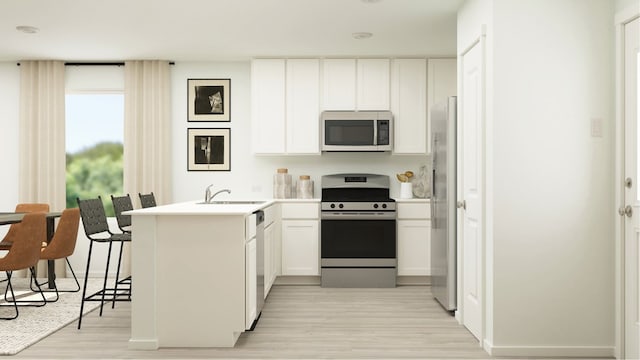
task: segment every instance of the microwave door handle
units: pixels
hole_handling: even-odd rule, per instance
[[[373,144],[375,146],[379,145],[378,144],[378,122],[377,120],[373,120],[373,126],[374,132],[373,137],[374,135]]]

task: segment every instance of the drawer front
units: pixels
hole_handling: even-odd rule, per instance
[[[431,216],[430,207],[430,203],[397,203],[397,219],[413,219],[430,220]]]
[[[282,203],[281,206],[281,215],[282,219],[319,219],[319,203]]]

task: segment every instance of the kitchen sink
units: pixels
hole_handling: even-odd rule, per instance
[[[243,205],[262,204],[266,202],[267,201],[261,201],[241,200],[227,200],[223,201],[219,201],[203,202],[199,202],[196,204],[211,205]]]

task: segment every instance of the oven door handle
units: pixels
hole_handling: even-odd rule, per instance
[[[396,212],[321,212],[321,220],[396,220]]]

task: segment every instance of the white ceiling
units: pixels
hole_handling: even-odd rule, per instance
[[[239,60],[253,57],[318,56],[439,56],[454,55],[456,46],[456,12],[464,0],[381,0],[376,2],[358,0],[73,0],[3,0],[0,9],[0,60],[51,59],[70,61],[121,61],[131,59],[163,59],[177,61]],[[41,30],[35,34],[20,33],[14,28],[21,25],[35,26]],[[366,40],[356,40],[350,35],[354,32],[372,32],[374,37]]]

